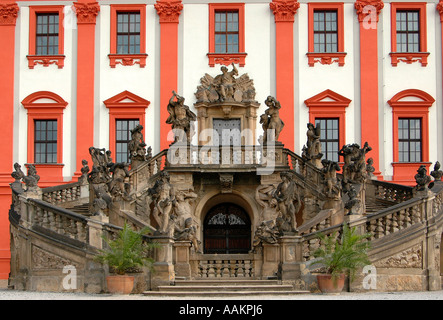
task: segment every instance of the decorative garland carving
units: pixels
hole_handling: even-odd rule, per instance
[[[17,4],[15,3],[2,3],[4,4],[0,4],[0,25],[8,25],[15,26],[16,24],[16,20],[18,16],[19,8]]]
[[[157,2],[154,6],[160,18],[160,23],[178,23],[179,21],[179,15],[180,15],[183,8],[181,1],[157,1]]]
[[[423,250],[421,244],[414,245],[415,246],[376,262],[374,265],[378,268],[423,268]]]
[[[96,22],[96,18],[100,10],[100,6],[99,6],[98,2],[85,3],[75,2],[74,1],[74,6],[77,17],[77,24],[95,24]]]
[[[294,16],[300,6],[300,2],[299,4],[296,0],[281,1],[277,1],[277,0],[270,3],[270,7],[273,12],[275,20],[275,22],[293,22],[294,20]]]

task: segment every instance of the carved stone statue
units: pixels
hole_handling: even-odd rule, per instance
[[[261,114],[260,121],[264,132],[263,137],[263,144],[266,144],[268,142],[268,138],[271,138],[271,141],[278,141],[281,132],[284,126],[284,122],[281,119],[279,115],[279,110],[281,107],[280,102],[275,99],[274,97],[268,96],[265,103],[268,108],[262,116]]]
[[[206,73],[200,80],[201,85],[197,87],[197,91],[195,94],[198,102],[206,102],[210,103],[221,102],[240,102],[255,101],[255,90],[253,82],[246,73],[236,79],[238,75],[238,71],[234,64],[232,64],[233,69],[230,72],[226,66],[222,66],[221,69],[222,73],[214,77]]]
[[[198,225],[193,214],[191,203],[193,201],[197,198],[197,194],[192,191],[178,191],[175,196],[173,203],[174,207],[174,238],[177,240],[190,240],[196,253],[201,252],[200,246],[200,242],[197,238],[197,231]]]
[[[430,176],[427,175],[427,170],[425,165],[421,165],[417,171],[417,173],[414,177],[416,181],[417,185],[415,187],[417,191],[425,191],[429,189],[427,188],[432,188],[433,183],[431,183],[432,180]]]
[[[343,176],[343,183],[363,183],[366,181],[368,174],[367,175],[366,154],[373,149],[366,142],[362,148],[357,144],[349,144],[342,147],[338,153],[339,155],[344,157]]]
[[[282,181],[277,187],[275,191],[274,196],[278,203],[278,207],[280,212],[280,218],[285,222],[289,223],[290,229],[284,231],[295,231],[297,226],[296,221],[296,214],[299,210],[301,206],[301,202],[299,193],[295,182],[290,172],[281,172],[280,176],[281,176]]]
[[[142,129],[143,131],[143,126],[139,124],[138,123],[131,131],[131,139],[129,143],[128,144],[128,149],[130,153],[130,157],[131,161],[136,160],[140,161],[144,161],[146,158],[146,149],[145,151],[146,144],[143,138]]]
[[[316,127],[313,123],[308,123],[307,126],[308,129],[306,134],[307,136],[307,143],[303,148],[302,155],[306,160],[313,163],[316,167],[321,168],[321,164],[320,160],[323,155],[321,148],[320,135],[320,123]]]
[[[160,178],[156,182],[152,188],[149,188],[148,193],[154,203],[154,209],[151,215],[153,216],[159,227],[157,231],[161,234],[169,234],[171,225],[170,223],[172,210],[173,210],[173,202],[175,197],[173,187],[170,183],[170,179],[169,174],[165,171],[160,172]]]
[[[79,177],[78,181],[82,184],[83,184],[87,183],[88,179],[88,176],[90,169],[88,165],[88,161],[86,160],[82,160],[82,166],[81,171],[82,175]]]
[[[23,181],[25,184],[27,188],[27,190],[38,188],[38,181],[40,180],[40,176],[38,174],[37,176],[37,171],[34,165],[28,165],[27,176],[23,177]]]
[[[190,143],[192,137],[194,133],[194,126],[193,122],[197,119],[196,115],[190,110],[188,106],[184,104],[185,99],[177,94],[174,90],[173,94],[169,101],[167,109],[170,114],[166,121],[167,124],[171,124],[174,132],[174,142],[185,142]]]
[[[131,201],[130,192],[130,184],[125,182],[126,178],[129,177],[129,173],[128,169],[129,165],[126,163],[115,163],[111,168],[112,175],[112,179],[109,183],[109,191],[114,200],[120,200],[122,199],[127,201]]]
[[[275,220],[269,220],[265,221],[262,221],[260,225],[258,226],[254,235],[253,245],[254,249],[254,250],[263,243],[267,243],[271,244],[278,243],[281,234]]]
[[[429,174],[433,177],[434,177],[435,181],[440,181],[442,180],[443,172],[442,170],[440,170],[441,165],[439,161],[437,161],[434,166],[434,170]]]
[[[322,170],[324,174],[324,179],[325,194],[330,198],[339,198],[340,196],[340,190],[341,192],[340,186],[338,183],[337,175],[336,172],[341,170],[340,167],[337,162],[331,161],[332,160],[323,159],[322,162],[323,168]]]
[[[373,162],[374,162],[373,158],[369,158],[366,163],[366,171],[369,178],[375,178],[374,171],[375,173],[375,167],[374,169]]]
[[[261,185],[256,188],[255,198],[258,204],[263,208],[260,217],[260,221],[276,220],[278,213],[278,204],[277,199],[273,196],[276,189],[275,185],[269,184],[271,185]]]

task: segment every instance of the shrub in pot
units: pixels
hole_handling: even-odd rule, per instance
[[[130,294],[133,289],[134,283],[134,277],[127,275],[128,271],[136,269],[142,266],[147,266],[152,267],[154,260],[147,255],[156,245],[153,243],[148,243],[144,241],[144,235],[150,231],[149,227],[138,231],[134,231],[125,223],[123,227],[118,233],[116,239],[110,240],[103,238],[107,245],[106,249],[100,250],[96,258],[97,261],[108,265],[110,270],[115,274],[107,276],[107,281],[108,291],[112,293]]]
[[[349,273],[349,278],[351,282],[355,279],[356,270],[370,264],[367,252],[371,245],[369,240],[370,234],[357,234],[355,227],[351,228],[344,222],[341,237],[337,237],[337,231],[328,236],[320,232],[319,236],[321,247],[316,250],[313,255],[318,260],[313,263],[313,265],[321,264],[326,270],[326,273],[317,275],[317,279],[320,290],[324,293],[337,293],[341,292],[344,286],[345,275]]]

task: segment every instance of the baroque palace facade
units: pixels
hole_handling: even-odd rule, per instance
[[[39,178],[38,185],[42,190],[75,183],[82,177],[86,159],[92,168],[90,147],[105,148],[116,163],[129,162],[128,144],[137,125],[142,125],[142,134],[150,155],[154,157],[169,147],[174,140],[169,122],[171,100],[184,98],[194,116],[196,134],[189,137],[191,145],[202,145],[206,140],[203,129],[249,131],[251,135],[230,137],[241,145],[258,145],[263,132],[260,115],[267,111],[269,98],[275,97],[280,106],[279,115],[285,125],[278,138],[285,149],[301,156],[305,151],[307,124],[311,123],[318,129],[323,159],[336,162],[343,168],[346,156],[342,149],[344,145],[356,143],[370,147],[372,184],[387,182],[401,185],[412,193],[418,168],[423,165],[430,172],[438,159],[443,160],[442,50],[443,38],[443,3],[435,0],[425,2],[368,0],[346,1],[249,0],[245,1],[166,0],[100,1],[27,0],[23,1],[0,0],[0,71],[1,113],[0,200],[0,279],[9,279],[11,267],[10,218],[12,172],[16,163],[36,168]],[[232,196],[225,199],[213,200],[213,208],[226,202],[235,204],[235,210],[247,207],[245,219],[257,227],[259,214],[248,201]],[[205,180],[199,166],[201,177],[196,174],[190,179],[185,173],[196,169],[180,170],[184,178],[170,177],[178,184]],[[308,196],[304,193],[304,214],[296,219],[303,226],[316,210],[308,210]],[[222,193],[230,194],[236,183],[231,173],[224,181],[221,175]],[[203,225],[206,214],[213,214],[207,204],[198,204],[194,207]],[[211,91],[218,75],[227,84]],[[247,234],[250,248],[255,230],[254,226]],[[243,86],[232,91],[232,79]],[[266,183],[277,185],[280,180],[271,178]],[[434,213],[442,208],[434,204]],[[402,248],[406,256],[411,248]],[[379,266],[389,265],[388,259]],[[422,247],[419,255],[426,255]]]

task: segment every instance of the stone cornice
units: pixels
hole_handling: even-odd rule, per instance
[[[279,0],[273,0],[270,4],[270,8],[273,12],[275,20],[275,22],[293,22],[294,20],[294,16],[300,6],[300,2],[299,4],[296,0],[289,0],[285,1]]]
[[[98,2],[83,3],[84,2],[74,2],[75,11],[77,16],[77,24],[95,24],[96,22],[96,18],[100,10],[100,6],[99,6]]]
[[[14,2],[10,2],[12,3],[0,3],[0,26],[5,25],[15,26],[16,24],[16,20],[18,16],[19,9],[18,5]]]
[[[179,0],[177,1],[157,1],[157,2],[154,6],[160,19],[160,23],[178,23],[179,21],[179,17],[183,9],[183,5],[181,1]]]

